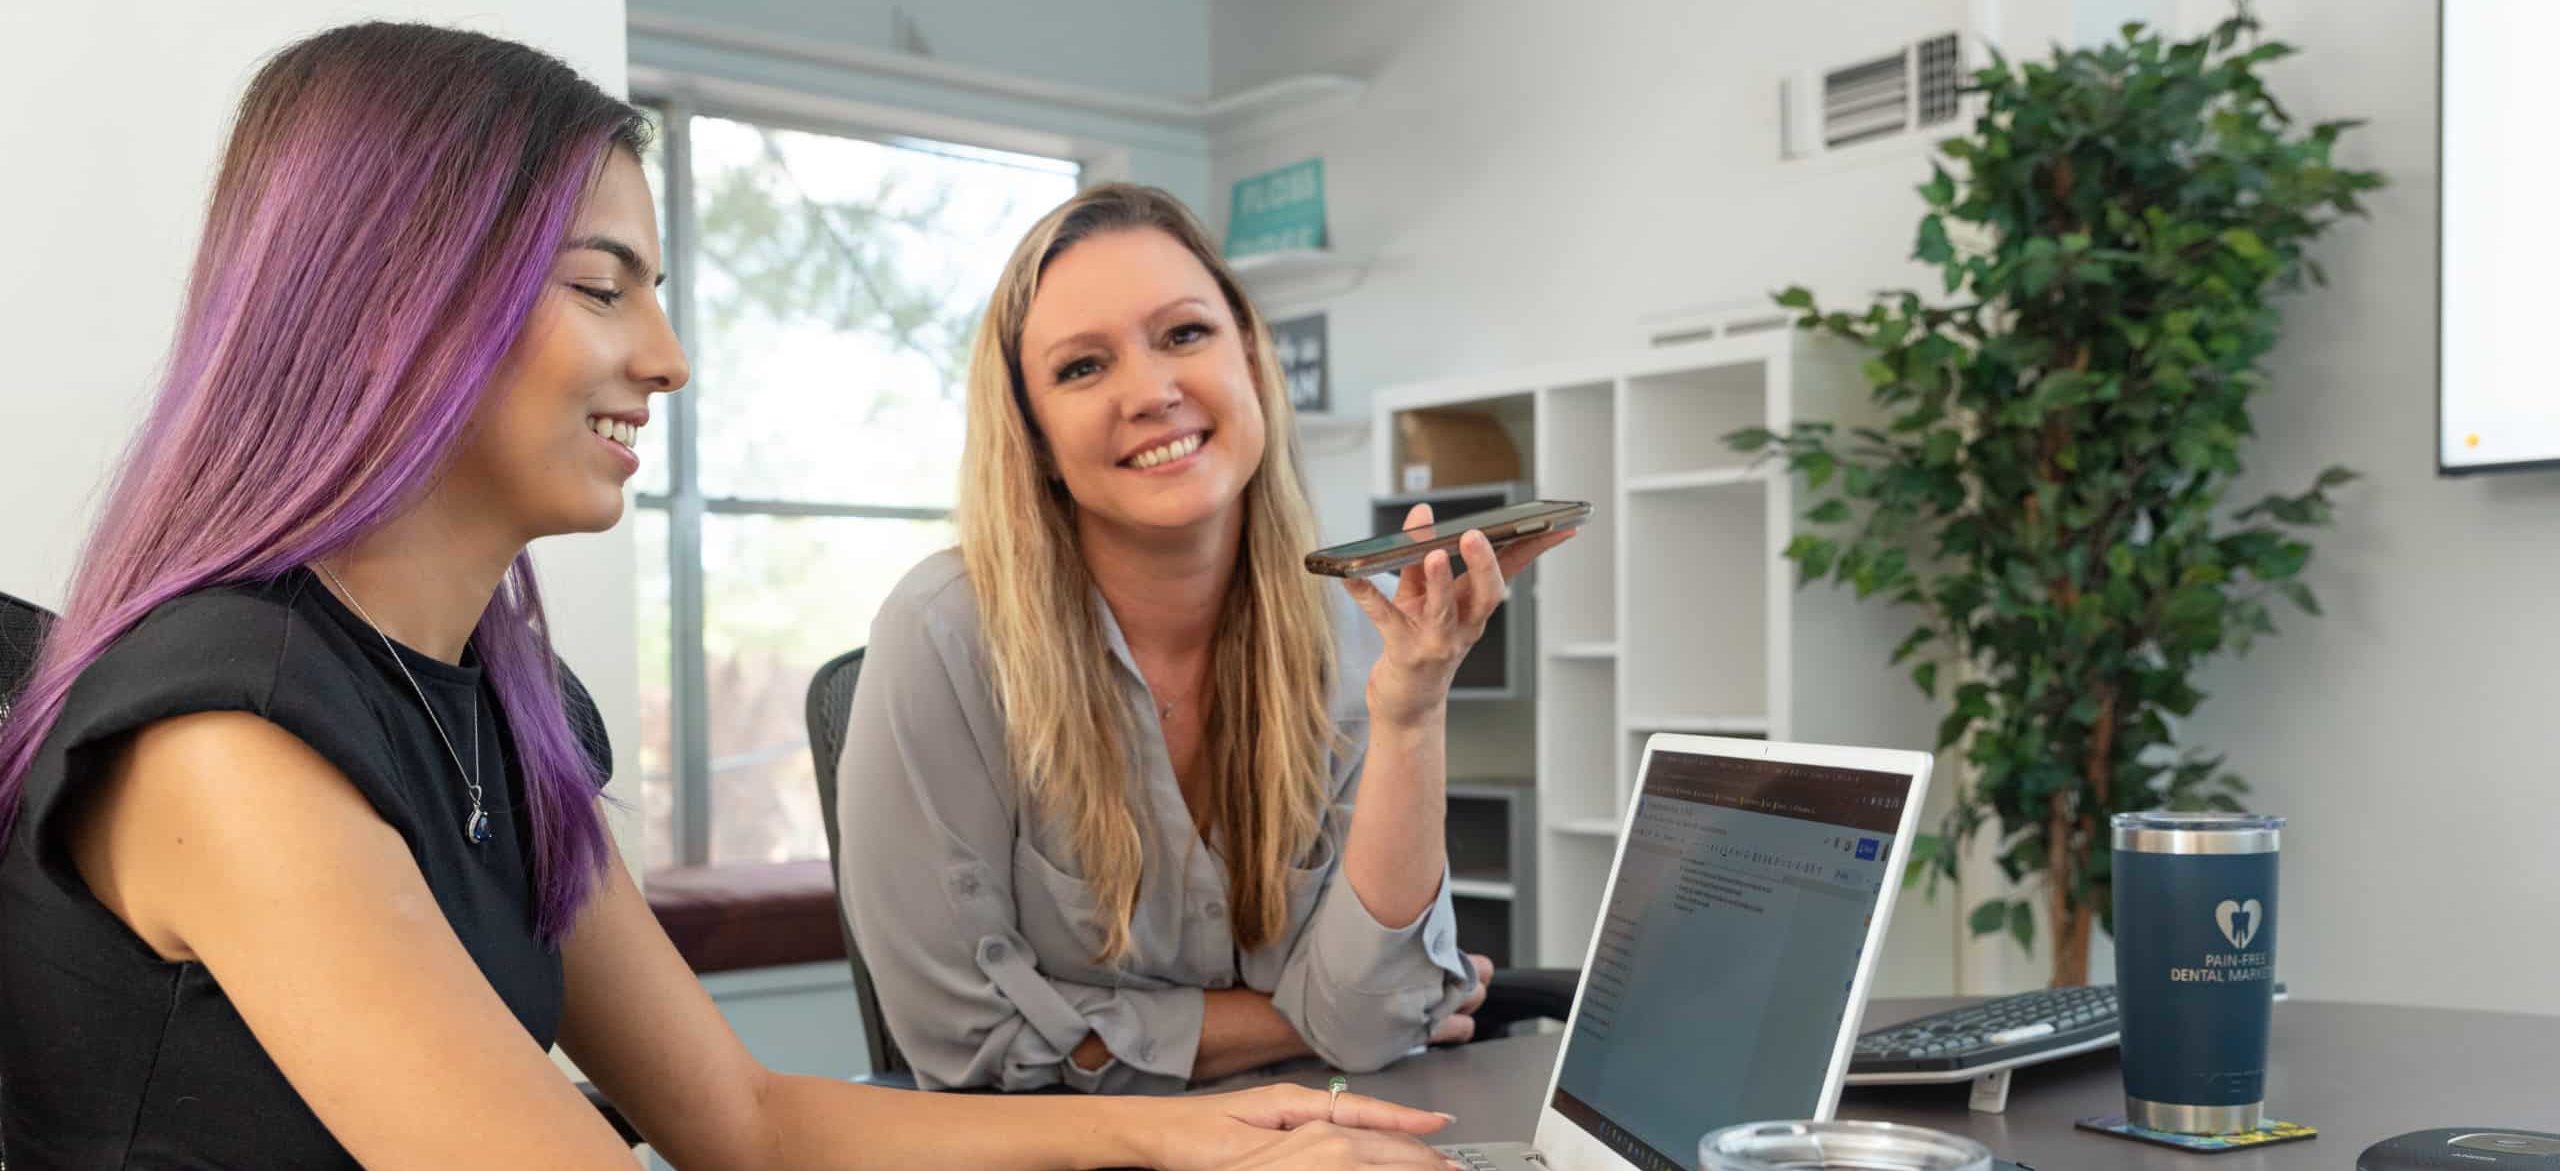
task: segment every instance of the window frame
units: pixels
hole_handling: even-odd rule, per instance
[[[713,792],[718,763],[711,757],[703,528],[708,516],[757,516],[929,521],[949,520],[950,508],[705,495],[695,443],[700,426],[695,395],[679,393],[664,400],[667,473],[665,492],[635,492],[633,507],[663,512],[667,521],[670,716],[671,863],[684,868],[712,865]],[[1078,189],[1115,169],[1110,160],[1084,157],[1083,153],[1024,150],[1021,143],[986,141],[1014,136],[999,134],[954,136],[951,122],[918,116],[914,130],[902,130],[870,119],[832,119],[755,102],[703,100],[682,84],[635,86],[631,102],[657,114],[663,171],[665,305],[671,328],[689,353],[697,350],[695,212],[691,119],[708,117],[750,122],[762,127],[867,141],[897,149],[926,150],[940,145],[1053,158],[1076,166],[1072,179]]]

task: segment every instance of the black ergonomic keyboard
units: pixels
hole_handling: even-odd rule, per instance
[[[2116,1045],[2118,1037],[2118,1003],[2114,986],[2088,986],[2031,991],[1993,999],[1866,1032],[1857,1040],[1847,1080],[1852,1083],[1874,1082],[1958,1081],[1978,1074],[2065,1057]],[[2286,987],[2278,982],[2273,995],[2283,1000]]]

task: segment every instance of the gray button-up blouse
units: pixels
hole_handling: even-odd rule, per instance
[[[1240,954],[1229,929],[1225,869],[1192,828],[1143,677],[1098,595],[1116,675],[1141,730],[1129,793],[1148,829],[1128,954],[1107,967],[1092,960],[1105,932],[1064,828],[1034,814],[1010,765],[1004,727],[985,666],[977,606],[958,552],[943,551],[912,570],[878,611],[855,696],[839,775],[840,887],[893,1034],[924,1086],[1029,1089],[1058,1084],[1099,1092],[1175,1092],[1186,1086],[1198,1046],[1205,990],[1242,986],[1264,992],[1319,1056],[1345,1071],[1375,1070],[1411,1050],[1473,990],[1473,972],[1458,948],[1446,879],[1428,912],[1402,929],[1383,926],[1362,905],[1339,864],[1368,738],[1364,683],[1380,649],[1375,629],[1343,603],[1334,606],[1340,669],[1330,709],[1347,742],[1331,759],[1331,801],[1317,846],[1288,880],[1288,924],[1275,941]],[[1067,1059],[1088,1032],[1101,1036],[1112,1058],[1090,1073]]]

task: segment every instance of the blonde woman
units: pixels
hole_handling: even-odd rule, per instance
[[[1161,190],[1110,184],[1079,194],[1036,225],[1010,258],[978,334],[970,377],[958,548],[927,559],[896,588],[876,619],[841,763],[842,891],[897,1041],[925,1086],[1156,1092],[1310,1053],[1352,1072],[1378,1068],[1426,1042],[1466,1039],[1490,964],[1457,950],[1444,855],[1446,701],[1452,674],[1514,575],[1559,537],[1494,549],[1478,534],[1462,543],[1463,578],[1443,553],[1406,574],[1392,598],[1367,582],[1349,583],[1362,618],[1300,565],[1315,536],[1290,445],[1292,418],[1264,324],[1187,210]]]

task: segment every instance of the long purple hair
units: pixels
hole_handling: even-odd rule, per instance
[[[649,129],[643,115],[544,53],[493,37],[424,25],[369,23],[328,30],[282,50],[246,90],[221,166],[165,377],[147,420],[126,455],[37,664],[0,734],[0,850],[10,842],[28,773],[76,678],[163,602],[216,585],[265,582],[340,551],[415,501],[444,467],[544,288],[580,203],[611,149],[641,150]],[[538,933],[555,944],[572,925],[607,855],[593,767],[571,726],[529,558],[519,554],[471,636],[522,761],[534,843]]]

